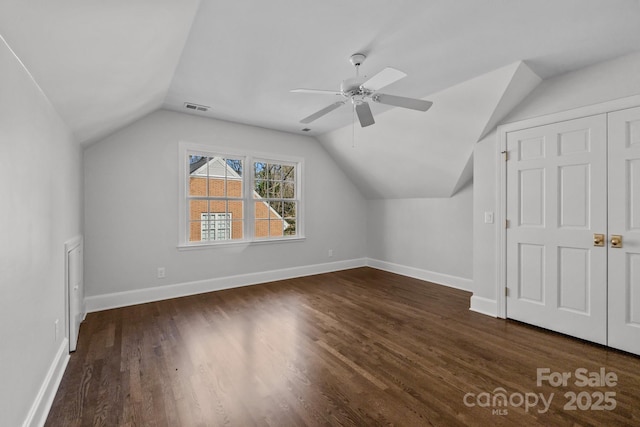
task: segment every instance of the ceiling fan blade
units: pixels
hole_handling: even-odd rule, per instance
[[[432,102],[419,99],[410,98],[397,96],[393,95],[383,94],[375,94],[372,98],[373,101],[378,103],[406,108],[416,110],[422,111],[426,111],[432,106]]]
[[[301,120],[300,123],[307,124],[312,122],[319,118],[340,107],[340,106],[344,105],[345,101],[339,101],[328,106],[320,110]]]
[[[294,89],[289,92],[298,93],[307,93],[314,94],[333,95],[340,95],[342,94],[338,91],[323,90],[311,89],[297,88],[299,89]]]
[[[406,73],[396,69],[389,67],[387,67],[363,83],[362,86],[369,90],[376,91],[401,79],[406,77]]]
[[[362,127],[366,127],[371,125],[375,123],[369,104],[365,102],[358,104],[355,107],[358,118]]]

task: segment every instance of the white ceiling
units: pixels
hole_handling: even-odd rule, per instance
[[[335,88],[354,71],[347,58],[357,51],[369,55],[361,70],[370,76],[388,65],[407,72],[408,77],[385,90],[398,95],[423,97],[522,59],[540,76],[544,78],[637,50],[640,45],[640,5],[638,0],[281,0],[262,1],[180,0],[4,0],[0,1],[0,32],[37,80],[82,143],[91,142],[162,106],[183,110],[185,100],[213,107],[209,116],[288,131],[300,131],[298,120],[332,102],[324,97],[289,93],[293,87]],[[312,134],[320,134],[348,124],[352,117],[348,108],[340,109],[312,124]],[[383,106],[375,105],[374,115]]]
[[[523,59],[542,79],[640,49],[640,8],[637,0],[322,0],[222,1],[203,0],[193,25],[165,102],[165,107],[184,111],[183,103],[188,101],[212,107],[209,116],[298,133],[304,126],[298,120],[336,101],[333,97],[290,93],[289,89],[300,88],[338,89],[341,80],[354,76],[354,69],[348,60],[351,54],[361,52],[369,56],[360,69],[363,74],[373,75],[388,65],[403,71],[409,76],[386,88],[384,92],[420,98]],[[312,134],[317,135],[351,123],[352,113],[344,107],[311,124]],[[374,114],[386,108],[375,104]]]
[[[334,102],[334,97],[289,93],[294,87],[337,89],[341,81],[355,73],[347,58],[356,51],[368,55],[360,72],[371,76],[388,65],[408,73],[408,77],[385,88],[383,92],[438,101],[454,95],[456,86],[522,61],[539,77],[546,78],[640,49],[640,0],[268,0],[0,0],[0,32],[37,81],[81,143],[89,144],[161,107],[185,112],[184,101],[211,106],[210,112],[195,114],[302,134],[300,119]],[[410,157],[417,138],[430,141],[431,156],[442,156],[438,165],[454,176],[434,191],[410,192],[422,197],[451,194],[468,161],[472,145],[460,146],[453,157],[444,156],[438,141],[448,142],[442,135],[453,135],[455,129],[425,125],[436,116],[453,127],[468,126],[468,135],[477,134],[481,122],[487,127],[498,113],[489,108],[506,108],[494,102],[500,88],[478,103],[478,109],[452,110],[436,104],[429,112],[421,113],[374,104],[372,108],[377,123],[365,132],[372,161],[384,161],[393,134],[393,148]],[[344,107],[312,123],[310,135],[320,136],[323,144],[369,197],[400,197],[390,190],[378,191],[363,183],[380,181],[380,175],[358,177],[349,155],[341,146],[349,132],[344,129],[353,120],[351,109]],[[508,78],[494,87],[502,88]]]

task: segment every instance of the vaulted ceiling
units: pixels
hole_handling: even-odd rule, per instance
[[[350,127],[353,117],[349,108],[338,109],[308,126],[368,197],[409,197],[448,196],[455,192],[468,167],[472,146],[493,122],[543,79],[640,49],[640,0],[324,0],[231,0],[3,0],[0,4],[0,34],[26,66],[81,143],[90,144],[159,108],[186,112],[185,101],[211,107],[203,116],[303,134],[300,119],[336,101],[333,97],[290,93],[293,88],[337,89],[341,81],[355,73],[347,58],[356,51],[368,55],[360,71],[371,76],[388,65],[408,73],[407,77],[385,88],[387,93],[433,100],[435,106],[425,114],[373,104],[377,124],[354,134]],[[414,188],[399,193],[383,182],[384,175],[367,173],[367,165],[389,158],[408,160],[408,176],[415,180],[417,171],[443,169],[446,181],[429,190]],[[349,151],[354,140],[362,152]]]

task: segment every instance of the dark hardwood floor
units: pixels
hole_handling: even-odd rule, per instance
[[[351,425],[358,426],[393,425],[401,426],[506,425],[521,426],[640,425],[640,358],[519,323],[492,318],[469,311],[469,293],[373,269],[363,268],[199,295],[89,314],[82,326],[78,348],[71,358],[47,421],[47,426],[252,426]],[[617,375],[616,384],[590,387],[576,385],[576,370],[582,367],[593,376],[602,368]],[[548,368],[550,373],[571,372],[567,385],[551,386],[547,380],[537,387],[537,368]],[[508,401],[493,398],[503,392]],[[554,394],[547,412],[544,403]],[[571,392],[577,397],[571,410]]]

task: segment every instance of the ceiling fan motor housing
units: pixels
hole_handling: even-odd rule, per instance
[[[351,56],[350,59],[351,64],[355,66],[356,67],[360,66],[364,61],[366,58],[365,54],[357,53]]]
[[[359,77],[350,78],[342,81],[340,88],[341,91],[344,96],[350,97],[354,95],[360,94],[362,91],[361,85],[365,82],[365,77]]]

